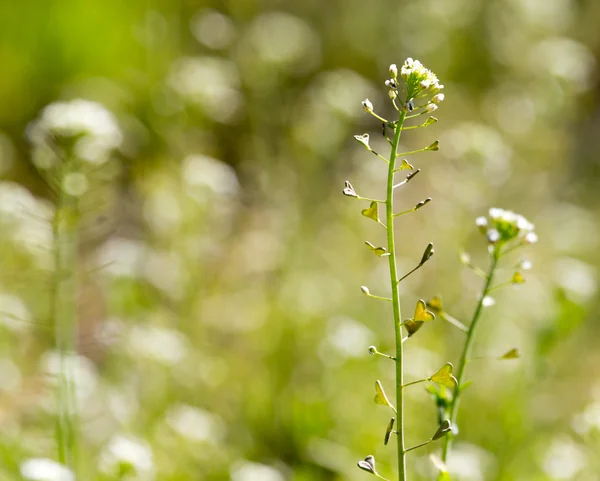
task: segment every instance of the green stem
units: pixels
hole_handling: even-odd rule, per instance
[[[403,386],[403,352],[401,318],[401,308],[397,276],[396,254],[393,223],[394,213],[393,203],[394,181],[394,174],[397,156],[397,151],[406,113],[402,110],[395,128],[394,137],[391,148],[387,182],[386,209],[387,238],[389,257],[389,264],[392,299],[396,349],[396,398],[397,420],[397,449],[399,481],[406,481],[407,477],[406,470],[406,456],[404,434],[404,402],[402,384]]]
[[[54,325],[56,348],[60,357],[60,370],[56,394],[57,400],[56,438],[59,462],[77,472],[76,459],[77,436],[76,421],[76,403],[74,370],[76,338],[76,291],[75,270],[77,254],[79,213],[77,199],[65,193],[61,185],[59,185],[59,194],[53,223],[55,278],[53,282],[52,303],[52,313]],[[67,174],[69,165],[65,163]]]
[[[421,383],[426,382],[430,380],[430,378],[424,378],[426,379],[422,379],[415,381],[414,381],[407,383],[402,386],[404,388],[409,387],[409,386]]]
[[[471,356],[475,335],[479,322],[483,308],[483,301],[488,294],[491,286],[500,255],[499,251],[495,248],[490,255],[491,259],[489,268],[484,286],[480,296],[471,322],[467,333],[467,337],[459,363],[456,377],[457,383],[450,406],[450,420],[453,427],[457,426],[456,422],[460,401],[461,392],[466,366]],[[446,462],[450,446],[452,441],[450,436],[445,436],[442,449],[442,460]]]

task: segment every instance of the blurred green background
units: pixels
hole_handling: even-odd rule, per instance
[[[390,412],[372,402],[375,378],[392,388],[393,365],[367,354],[369,344],[387,352],[394,346],[390,307],[360,295],[360,284],[385,295],[388,264],[365,249],[364,242],[384,243],[381,229],[360,215],[361,204],[340,194],[347,178],[362,195],[382,196],[385,167],[351,138],[366,131],[381,148],[380,126],[359,105],[366,96],[384,113],[389,113],[384,84],[389,64],[416,57],[439,76],[446,96],[432,128],[406,132],[402,147],[410,151],[440,139],[441,150],[409,158],[422,172],[396,199],[406,209],[430,195],[435,201],[397,223],[401,271],[412,268],[428,242],[435,242],[436,256],[403,285],[404,312],[410,312],[417,299],[440,294],[449,313],[468,323],[482,281],[459,263],[458,252],[465,250],[484,264],[486,246],[473,221],[494,205],[521,213],[535,224],[540,242],[523,253],[534,262],[525,285],[502,291],[486,313],[468,376],[475,382],[465,395],[451,468],[456,480],[600,480],[600,363],[598,319],[600,88],[598,78],[600,3],[594,0],[258,1],[2,1],[0,10],[0,480],[21,479],[26,460],[55,457],[52,376],[53,340],[49,310],[52,194],[34,166],[25,129],[48,103],[79,98],[100,102],[117,116],[124,140],[114,159],[120,170],[98,202],[91,190],[82,230],[79,267],[79,346],[78,381],[83,479],[282,481],[362,480],[370,475],[356,469],[356,461],[374,453],[380,473],[393,478],[396,450],[381,443]],[[456,362],[463,338],[452,326],[436,320],[407,345],[407,379],[426,377],[448,360]],[[426,440],[436,428],[435,406],[419,385],[408,392],[408,445]],[[428,457],[439,445],[433,444],[409,455],[412,480],[435,479]],[[493,359],[516,346],[522,358],[500,362]]]

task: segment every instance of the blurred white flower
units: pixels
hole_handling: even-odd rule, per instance
[[[183,180],[188,186],[188,193],[198,201],[210,200],[198,190],[205,187],[217,195],[227,197],[235,196],[239,190],[239,183],[234,169],[226,163],[211,157],[200,154],[195,154],[189,156],[184,159],[182,167],[182,174]]]
[[[541,463],[545,474],[552,479],[562,480],[563,479],[574,479],[586,464],[586,457],[584,451],[572,440],[564,435],[564,437],[556,438],[548,445],[550,446],[546,451]]]
[[[70,469],[57,462],[47,458],[32,458],[23,462],[20,467],[21,476],[27,480],[36,481],[73,481],[76,479]]]
[[[459,443],[454,447],[446,467],[454,480],[455,475],[459,479],[466,481],[482,481],[488,477],[488,472],[494,463],[494,457],[488,451],[473,445],[465,443]]]
[[[267,465],[246,461],[241,461],[236,463],[231,470],[231,481],[284,481],[285,479],[283,475],[279,470]]]
[[[99,377],[95,364],[89,358],[79,355],[65,355],[63,359],[58,351],[48,351],[42,357],[40,361],[41,370],[50,377],[50,381],[57,383],[60,375],[64,375],[70,378],[74,386],[76,400],[79,410],[84,409],[88,406],[87,402],[96,391]]]
[[[233,21],[225,15],[215,10],[209,9],[201,11],[194,15],[190,23],[191,32],[198,42],[212,49],[222,49],[228,47],[231,43],[235,35],[235,27]]]
[[[317,64],[320,58],[320,44],[318,35],[306,21],[300,18],[284,12],[269,12],[256,17],[248,29],[248,35],[247,39],[248,45],[252,47],[260,59],[264,62],[290,67],[294,66],[304,69],[310,68]]]
[[[187,354],[187,344],[186,339],[183,334],[178,331],[161,327],[136,325],[129,332],[127,339],[128,347],[134,357],[140,355],[157,361],[166,365],[173,365],[179,362]]]
[[[215,414],[209,412],[195,407],[183,404],[178,404],[168,409],[166,420],[170,427],[182,436],[192,441],[203,441],[216,444],[222,440],[225,433],[225,425],[221,418]]]
[[[236,65],[231,61],[217,57],[186,57],[174,62],[169,78],[169,85],[186,100],[201,107],[206,114],[217,122],[230,123],[235,121],[241,109],[243,102],[243,97],[239,90],[240,82],[239,74]]]
[[[113,276],[119,276],[136,278],[142,275],[146,253],[148,248],[143,242],[135,240],[120,238],[114,238],[109,240],[98,250],[96,264],[102,267],[102,272]]]
[[[27,135],[34,148],[43,151],[48,156],[52,156],[50,147],[48,145],[49,137],[55,137],[59,139],[74,139],[74,155],[83,160],[95,164],[101,164],[107,161],[111,152],[120,147],[123,141],[123,136],[114,115],[99,103],[81,99],[77,99],[66,102],[56,102],[45,107],[40,116],[28,126]],[[53,163],[48,158],[49,163],[37,166],[42,167],[50,167]]]
[[[353,319],[344,317],[335,317],[329,321],[328,328],[327,343],[340,355],[344,357],[359,357],[364,355],[365,350],[365,346],[370,344],[373,340],[373,333],[363,324]]]
[[[125,466],[135,472],[135,476],[129,476],[127,479],[143,481],[149,481],[154,479],[155,471],[152,451],[149,445],[143,440],[133,436],[125,435],[115,435],[104,448],[100,454],[99,461],[100,470],[105,473],[111,475],[117,475]]]

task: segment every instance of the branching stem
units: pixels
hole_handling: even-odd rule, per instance
[[[484,299],[488,295],[500,257],[499,251],[495,248],[490,254],[490,263],[484,287],[481,293],[470,325],[469,326],[466,339],[458,366],[456,377],[457,381],[457,385],[454,391],[452,401],[450,405],[450,421],[452,426],[457,426],[456,421],[460,402],[461,390],[463,383],[466,365],[470,359],[476,332],[483,308]],[[444,438],[442,450],[442,460],[446,462],[452,439],[452,434]]]

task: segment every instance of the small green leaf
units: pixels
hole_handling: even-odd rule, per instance
[[[403,159],[400,166],[399,170],[413,170],[415,169],[413,165],[409,163],[406,159]]]
[[[432,312],[427,310],[425,301],[421,299],[416,304],[415,312],[413,320],[416,321],[421,321],[425,322],[434,320],[435,316]]]
[[[444,436],[452,430],[452,427],[450,421],[446,419],[442,423],[439,427],[438,429],[431,439],[435,440],[439,439]]]
[[[376,404],[384,405],[389,407],[394,408],[394,407],[390,402],[385,393],[381,383],[378,379],[375,384],[376,396],[375,394],[374,400]]]
[[[423,326],[424,322],[422,321],[416,321],[412,319],[408,319],[404,321],[403,325],[406,329],[408,333],[408,337],[411,337],[413,335]]]
[[[374,246],[371,242],[365,241],[365,243],[369,248],[372,252],[373,252],[379,257],[385,256],[389,256],[390,255],[384,247],[378,247]]]
[[[455,388],[458,383],[456,379],[453,375],[453,366],[451,363],[447,363],[429,378],[430,380],[438,384],[446,386],[450,388]]]
[[[511,349],[497,359],[503,360],[507,360],[520,358],[520,353],[518,349],[516,348],[512,348],[514,349]]]
[[[518,271],[513,274],[511,281],[514,284],[522,284],[526,282],[526,280],[522,273]]]
[[[433,243],[429,243],[425,250],[419,265],[423,264],[433,256],[434,252],[435,252],[433,247],[434,247]]]
[[[368,208],[361,211],[361,214],[366,217],[371,219],[377,222],[379,222],[378,209],[378,203],[374,201],[373,200]]]
[[[392,417],[387,427],[384,439],[384,445],[387,445],[389,441],[391,434],[392,434],[395,421],[395,419],[396,418]]]

